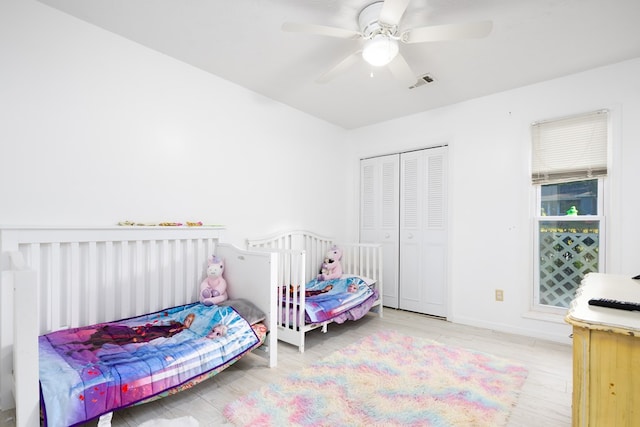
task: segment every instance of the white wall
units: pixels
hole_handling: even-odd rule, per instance
[[[614,129],[614,163],[610,179],[607,254],[607,270],[640,274],[640,228],[636,219],[640,204],[635,187],[640,180],[640,81],[640,59],[571,76],[352,131],[343,130],[30,0],[5,0],[0,3],[0,224],[25,225],[112,224],[121,220],[150,221],[199,221],[228,225],[227,240],[240,245],[245,238],[294,227],[356,239],[358,224],[358,158],[448,143],[450,147],[450,220],[451,224],[450,281],[451,321],[565,341],[570,329],[561,320],[543,321],[522,316],[528,309],[532,273],[531,200],[529,177],[529,122],[602,108],[612,110]],[[499,304],[492,299],[494,288],[505,289],[505,301]]]
[[[342,150],[343,130],[67,15],[31,0],[3,0],[0,10],[0,224],[39,225],[112,225],[122,220],[145,221],[197,221],[228,226],[227,239],[239,245],[248,237],[258,237],[281,229],[308,228],[324,233],[344,233],[345,202],[348,191],[336,170],[345,170],[349,160],[336,154]]]
[[[360,158],[446,143],[450,144],[450,296],[450,320],[457,322],[568,342],[569,327],[560,318],[532,319],[528,313],[532,279],[532,194],[529,175],[530,143],[529,124],[534,121],[606,108],[612,112],[613,136],[613,159],[607,195],[610,203],[607,207],[607,272],[640,274],[640,223],[637,219],[640,208],[637,186],[640,181],[640,79],[640,58],[622,63],[494,95],[352,131],[348,137],[353,144],[354,168]],[[496,288],[504,289],[505,302],[494,302],[494,292]],[[353,189],[357,191],[357,179],[352,177]]]

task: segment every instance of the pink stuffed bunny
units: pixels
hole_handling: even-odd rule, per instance
[[[340,260],[342,256],[342,251],[337,246],[333,246],[326,254],[322,266],[320,273],[317,277],[318,281],[323,281],[327,280],[340,278],[342,276],[343,272]]]
[[[200,289],[200,302],[206,306],[216,305],[224,301],[228,298],[227,291],[227,285],[226,281],[223,277],[224,265],[223,260],[213,254],[208,260],[207,277],[201,284]]]

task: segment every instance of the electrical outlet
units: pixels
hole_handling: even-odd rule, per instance
[[[499,289],[496,289],[495,292],[495,300],[498,301],[503,301],[504,299],[504,297],[503,290]]]

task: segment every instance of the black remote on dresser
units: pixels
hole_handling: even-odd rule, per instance
[[[599,298],[593,298],[588,301],[589,306],[590,305],[611,308],[624,310],[631,311],[640,311],[640,303],[631,302],[625,301],[620,301],[611,299]]]

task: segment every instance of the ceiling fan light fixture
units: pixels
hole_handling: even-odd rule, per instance
[[[371,65],[378,67],[386,65],[390,63],[395,58],[399,51],[398,41],[384,34],[378,34],[366,41],[362,53],[363,59]]]

